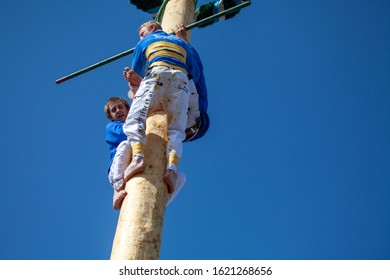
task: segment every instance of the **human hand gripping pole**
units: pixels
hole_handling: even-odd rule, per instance
[[[65,76],[56,80],[56,85],[90,71],[94,69],[131,54],[134,52],[135,48],[130,49],[101,61],[82,69]],[[204,19],[200,20],[185,27],[187,31],[190,30],[201,25],[203,25],[212,21],[215,19],[234,12],[239,10],[250,5],[251,5],[251,1],[247,1],[225,10],[219,13],[213,15]]]

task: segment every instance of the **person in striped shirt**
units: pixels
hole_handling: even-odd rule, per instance
[[[167,158],[167,166],[163,179],[168,187],[168,193],[173,193],[175,183],[177,179],[178,164],[182,155],[182,143],[186,137],[187,113],[190,97],[188,74],[192,76],[195,82],[199,79],[199,71],[187,43],[173,34],[169,34],[163,31],[160,24],[154,21],[150,21],[141,25],[139,29],[140,40],[135,48],[132,66],[128,71],[134,71],[142,80],[138,88],[133,87],[134,99],[124,125],[123,130],[131,144],[132,150],[132,159],[124,174],[124,178],[127,182],[131,177],[145,169],[144,160],[144,151],[146,120],[150,108],[163,108],[169,113],[167,133],[168,139],[166,154]],[[132,84],[132,78],[128,78],[130,85]]]

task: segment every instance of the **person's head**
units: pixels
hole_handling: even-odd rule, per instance
[[[155,21],[149,21],[144,23],[138,28],[139,35],[141,40],[147,35],[158,30],[162,30],[161,24]]]
[[[112,121],[118,121],[125,122],[128,113],[130,109],[130,106],[128,102],[124,99],[119,97],[111,97],[107,102],[104,107],[104,110],[107,117]]]

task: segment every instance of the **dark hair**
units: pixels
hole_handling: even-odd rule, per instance
[[[106,115],[108,119],[113,120],[109,109],[109,104],[112,102],[117,101],[121,101],[128,110],[130,110],[130,106],[127,100],[126,100],[122,98],[118,97],[114,96],[116,97],[110,97],[106,104],[105,103],[104,110]]]

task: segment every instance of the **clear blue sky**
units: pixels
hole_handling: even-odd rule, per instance
[[[275,1],[257,0],[234,18],[203,29],[194,29],[191,41],[202,57],[209,90],[209,112],[212,122],[208,134],[197,142],[185,144],[181,167],[189,179],[182,192],[166,211],[160,259],[390,259],[390,2],[385,0]],[[112,208],[112,191],[107,180],[108,150],[104,139],[107,120],[102,109],[106,101],[112,95],[126,96],[127,85],[122,76],[122,69],[131,64],[131,55],[59,85],[54,84],[56,79],[135,46],[138,26],[151,18],[125,1],[93,1],[23,0],[0,2],[0,70],[2,105],[0,200],[0,259],[109,259],[118,215]]]

